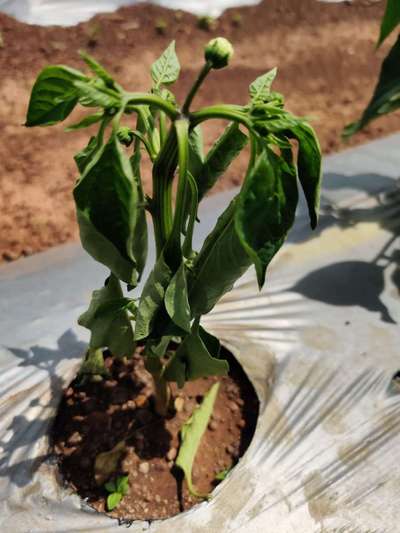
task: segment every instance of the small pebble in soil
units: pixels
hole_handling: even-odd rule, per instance
[[[239,406],[235,402],[231,401],[229,402],[228,403],[228,407],[231,411],[235,412],[235,411],[239,410]]]
[[[147,475],[149,472],[150,466],[148,462],[144,462],[139,465],[139,472],[145,475]]]
[[[78,444],[82,441],[82,437],[79,432],[74,432],[68,439],[67,443],[73,445]]]
[[[154,500],[155,498],[156,503],[161,503],[161,499],[160,495],[156,494],[158,495],[155,495]]]
[[[215,420],[211,420],[208,426],[211,431],[213,431],[217,430],[218,426],[217,422]]]
[[[235,449],[232,445],[228,445],[227,447],[226,445],[226,451],[231,455],[233,455],[235,453]]]
[[[243,419],[242,419],[237,422],[237,426],[240,428],[244,428],[246,424],[245,420]]]
[[[173,447],[167,452],[167,456],[168,460],[172,461],[176,458],[177,454],[177,449]]]
[[[139,406],[140,408],[148,406],[148,399],[145,395],[141,394],[140,394],[135,398],[135,402],[138,408]]]
[[[185,403],[183,398],[179,397],[177,397],[174,402],[175,411],[180,412],[183,410],[184,406]]]

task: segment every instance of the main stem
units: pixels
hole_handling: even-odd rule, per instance
[[[152,374],[153,381],[154,385],[155,401],[155,409],[158,414],[163,417],[167,416],[171,398],[171,391],[168,383],[163,377],[158,375]]]

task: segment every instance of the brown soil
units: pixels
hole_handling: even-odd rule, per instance
[[[64,133],[62,126],[28,130],[21,126],[24,120],[31,86],[40,69],[50,63],[61,63],[83,68],[77,56],[78,49],[89,49],[129,90],[146,90],[149,86],[149,66],[172,39],[176,39],[183,70],[176,92],[180,100],[191,84],[202,62],[202,47],[212,36],[223,35],[231,39],[235,47],[235,57],[230,68],[213,73],[195,102],[195,106],[222,101],[245,103],[247,96],[247,85],[256,77],[273,66],[278,66],[280,71],[275,87],[287,96],[288,107],[296,114],[312,116],[325,153],[342,149],[340,134],[343,126],[357,117],[367,102],[376,80],[380,64],[390,42],[375,54],[374,47],[384,3],[373,0],[360,0],[354,3],[326,4],[310,0],[266,0],[257,6],[227,11],[218,22],[216,28],[208,32],[199,28],[195,17],[148,5],[139,5],[120,9],[117,13],[100,15],[88,22],[72,28],[26,26],[0,13],[0,26],[3,42],[0,54],[0,260],[10,260],[42,250],[59,243],[78,238],[71,192],[76,175],[72,155],[86,144],[88,132]],[[392,115],[373,124],[350,142],[357,143],[397,130],[399,126],[398,116]],[[246,162],[244,155],[219,183],[216,190],[240,184]],[[216,122],[207,129],[208,146],[221,128]],[[166,23],[163,35],[156,31],[157,22],[161,19]]]
[[[105,512],[107,493],[103,485],[110,477],[95,471],[95,459],[101,453],[110,451],[121,442],[122,453],[112,477],[129,474],[129,492],[110,516],[126,520],[166,518],[188,509],[200,501],[190,495],[178,469],[173,465],[179,446],[179,430],[217,378],[206,378],[187,383],[182,390],[173,387],[176,410],[166,419],[160,418],[153,412],[151,378],[143,367],[142,357],[137,353],[133,359],[124,361],[107,357],[106,362],[111,376],[99,383],[90,383],[80,386],[75,379],[65,391],[56,420],[53,433],[54,448],[64,479],[98,511]],[[221,384],[210,423],[202,439],[193,467],[193,481],[200,494],[208,494],[218,483],[217,474],[232,467],[245,452],[253,436],[258,415],[258,400],[254,390],[241,368],[229,353],[225,352],[230,364],[230,375],[219,380]]]

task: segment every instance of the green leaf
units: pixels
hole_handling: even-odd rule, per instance
[[[27,127],[52,125],[62,121],[67,118],[74,108],[78,101],[78,96],[74,86],[74,82],[79,81],[83,81],[87,79],[83,74],[76,70],[63,66],[49,66],[42,70],[34,84],[31,95],[27,114],[26,125]]]
[[[252,102],[264,101],[268,98],[271,92],[271,86],[277,74],[277,67],[258,77],[250,84],[249,88],[249,92]]]
[[[115,86],[115,82],[113,78],[103,66],[90,55],[83,51],[78,52],[82,58],[91,70],[95,74],[104,81],[107,86],[112,88]]]
[[[204,158],[203,149],[203,139],[202,132],[199,125],[190,132],[189,139],[189,156],[188,169],[193,176],[199,176],[202,170]]]
[[[196,317],[209,312],[220,298],[227,292],[231,290],[236,280],[241,277],[251,264],[251,260],[241,243],[236,231],[234,221],[234,215],[238,198],[235,198],[219,218],[214,228],[205,241],[193,265],[193,272],[189,282],[189,300],[192,316]]]
[[[175,50],[175,41],[172,41],[165,51],[162,54],[153,64],[151,68],[151,75],[156,88],[163,84],[168,85],[174,83],[178,79],[180,71],[180,65]]]
[[[176,465],[180,467],[184,473],[188,488],[190,493],[196,497],[207,498],[209,495],[202,495],[197,492],[192,481],[192,470],[194,461],[203,435],[210,420],[219,388],[219,383],[215,383],[206,394],[200,406],[196,408],[189,420],[184,424],[181,430],[181,443],[178,455],[176,461]]]
[[[93,114],[92,114],[85,117],[80,121],[67,127],[66,127],[65,131],[68,132],[77,130],[85,128],[90,126],[99,122],[103,119],[104,116],[103,112],[98,112]]]
[[[175,381],[181,389],[186,381],[191,381],[203,377],[218,375],[226,375],[229,370],[229,366],[227,361],[222,359],[218,359],[219,349],[219,342],[218,345],[218,353],[211,355],[208,348],[212,349],[217,347],[213,337],[198,326],[198,322],[193,325],[191,334],[186,336],[175,353],[166,366],[164,372],[164,378],[168,381]]]
[[[186,268],[184,262],[182,262],[179,268],[172,278],[165,292],[165,306],[168,314],[174,323],[182,329],[187,332],[191,331],[190,323],[191,319],[190,306],[189,308],[186,272]]]
[[[148,278],[144,286],[139,303],[135,328],[135,339],[140,340],[148,337],[152,329],[157,313],[162,306],[166,289],[167,288],[172,276],[171,270],[164,260],[163,253],[159,257],[155,266]]]
[[[109,89],[105,87],[95,86],[92,82],[76,81],[74,85],[77,90],[80,104],[86,107],[118,108],[121,106],[121,100],[119,96]]]
[[[107,507],[109,511],[111,511],[116,507],[118,506],[121,501],[123,497],[122,494],[118,493],[119,492],[114,492],[107,497]]]
[[[74,156],[74,159],[78,168],[78,169],[81,174],[85,171],[86,166],[90,161],[94,155],[98,148],[97,138],[94,136],[92,136],[89,141],[88,145]]]
[[[118,477],[116,482],[117,492],[118,492],[123,496],[125,496],[129,490],[129,476],[127,475],[125,476],[120,476]]]
[[[145,264],[147,249],[147,238],[144,206],[141,200],[141,190],[139,184],[133,175],[130,163],[114,134],[108,143],[97,152],[91,163],[86,166],[83,174],[74,189],[74,196],[76,204],[82,244],[87,251],[97,260],[108,266],[117,277],[130,284],[135,284],[140,276]]]
[[[298,175],[308,206],[311,228],[314,230],[318,222],[318,214],[320,202],[320,195],[322,175],[321,169],[322,157],[319,142],[314,130],[309,124],[302,122],[285,134],[289,137],[294,137],[298,142],[298,157],[297,161],[298,171]]]
[[[257,160],[255,166],[246,178],[239,196],[237,208],[235,215],[235,225],[242,244],[255,266],[258,282],[260,289],[264,285],[266,269],[270,262],[285,240],[288,231],[293,224],[298,200],[298,195],[295,168],[291,165],[287,164],[283,158],[276,155],[271,151],[263,151]]]
[[[104,486],[104,487],[108,492],[112,493],[117,491],[117,489],[116,485],[115,480],[114,480],[107,482]]]
[[[91,331],[90,348],[93,350],[100,348],[108,347],[113,354],[120,357],[125,356],[131,356],[134,350],[135,343],[134,343],[132,323],[127,312],[127,299],[123,298],[122,291],[118,280],[115,276],[111,275],[106,282],[103,288],[92,293],[92,298],[88,310],[79,317],[78,323]]]
[[[378,83],[375,89],[371,100],[358,121],[347,126],[343,132],[343,137],[347,138],[361,130],[371,121],[385,114],[392,112],[400,107],[400,35],[396,42],[383,62]]]
[[[246,145],[248,140],[247,136],[241,131],[235,122],[226,128],[224,132],[215,143],[207,155],[200,173],[195,176],[197,182],[199,198],[197,199],[200,201],[209,189],[213,187],[217,180],[225,171]]]
[[[377,45],[378,48],[383,42],[396,27],[400,22],[400,4],[399,0],[387,0],[386,8],[384,16],[381,23],[380,34]]]

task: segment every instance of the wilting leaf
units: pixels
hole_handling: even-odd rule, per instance
[[[93,292],[91,301],[88,310],[79,317],[78,323],[91,331],[90,349],[94,350],[101,348],[108,347],[113,354],[117,356],[131,356],[134,350],[134,344],[132,323],[127,310],[130,300],[123,297],[122,291],[118,279],[111,275],[102,289]]]
[[[377,46],[380,46],[383,42],[396,27],[400,22],[400,4],[399,0],[387,0],[386,8],[384,16],[381,23],[380,34],[378,41]]]
[[[67,118],[74,108],[78,101],[78,94],[74,87],[74,82],[79,81],[83,82],[87,79],[83,74],[76,70],[63,66],[49,66],[42,70],[34,84],[31,95],[27,114],[26,127],[39,126],[47,126],[55,124]]]
[[[151,75],[154,83],[157,87],[163,84],[166,85],[174,83],[178,79],[180,71],[180,65],[175,50],[175,41],[172,41],[165,51],[162,54],[153,64],[151,68]]]
[[[97,138],[94,136],[92,136],[89,141],[88,145],[74,156],[75,161],[79,171],[81,174],[83,173],[87,164],[88,164],[98,148],[97,143]]]
[[[176,381],[179,387],[183,386],[185,382],[213,375],[226,375],[229,370],[229,366],[226,360],[218,359],[219,351],[219,342],[218,344],[218,352],[211,355],[209,349],[216,348],[217,346],[213,339],[217,340],[195,324],[190,335],[186,336],[174,355],[168,363],[164,372],[164,376],[167,381]]]
[[[103,112],[100,112],[89,115],[85,117],[80,121],[67,127],[66,127],[65,131],[69,132],[85,128],[90,126],[99,122],[103,119],[104,115]]]
[[[375,89],[371,100],[358,121],[348,125],[343,132],[344,138],[349,137],[362,129],[371,121],[381,116],[400,108],[400,71],[399,67],[400,61],[400,36],[396,42],[383,62],[378,83]]]
[[[271,86],[277,74],[277,68],[275,68],[257,78],[251,83],[249,87],[249,91],[252,102],[263,101],[269,97],[270,93]]]
[[[188,295],[186,273],[186,268],[184,262],[183,262],[172,278],[165,292],[165,306],[168,314],[174,323],[185,331],[190,332],[190,326],[191,314],[188,299]]]
[[[241,243],[235,228],[234,217],[237,201],[237,196],[219,218],[214,228],[205,241],[193,265],[193,272],[189,284],[189,302],[193,318],[208,313],[222,296],[232,288],[235,281],[241,277],[251,264],[251,260]]]
[[[95,86],[92,82],[76,81],[74,85],[77,90],[80,104],[87,107],[117,108],[120,106],[121,102],[120,97],[112,91],[104,87]]]
[[[149,276],[144,286],[139,303],[135,328],[135,339],[140,340],[146,338],[150,333],[156,317],[156,315],[163,303],[165,292],[168,285],[171,279],[172,273],[165,261],[163,254],[161,254],[153,270]]]
[[[92,71],[95,74],[101,79],[103,80],[108,87],[114,87],[115,83],[113,78],[103,66],[96,60],[91,56],[83,51],[79,51],[80,55],[82,58]]]
[[[264,151],[259,157],[254,167],[246,179],[238,199],[238,204],[235,216],[235,225],[243,246],[255,265],[259,287],[263,286],[265,279],[266,268],[285,240],[287,232],[293,224],[298,198],[295,169],[273,153]]]
[[[95,459],[94,474],[95,480],[98,485],[102,485],[118,470],[120,462],[122,458],[126,453],[126,445],[125,441],[121,441],[109,451],[98,454]]]
[[[192,470],[194,461],[203,435],[207,427],[212,413],[219,388],[219,383],[215,383],[210,389],[204,397],[202,403],[194,411],[192,415],[189,419],[183,426],[181,430],[181,444],[176,461],[176,465],[180,467],[184,473],[188,488],[191,494],[197,497],[207,498],[209,495],[202,495],[197,492],[192,482]]]
[[[302,122],[288,132],[286,132],[288,137],[294,137],[298,142],[298,176],[307,202],[312,230],[316,227],[318,220],[318,215],[320,200],[320,194],[322,174],[321,169],[321,151],[318,139],[313,129],[309,124]]]
[[[217,180],[225,171],[246,145],[248,140],[247,136],[241,131],[236,123],[227,127],[224,132],[215,143],[207,155],[200,172],[195,176],[197,183],[198,193],[199,202],[209,189],[211,189]]]
[[[147,251],[145,211],[141,199],[140,187],[133,175],[131,165],[129,160],[123,151],[116,137],[113,135],[109,142],[97,152],[91,163],[86,166],[83,174],[74,189],[74,196],[76,204],[82,244],[89,253],[97,260],[103,263],[113,271],[117,277],[130,284],[136,284],[144,267]]]

